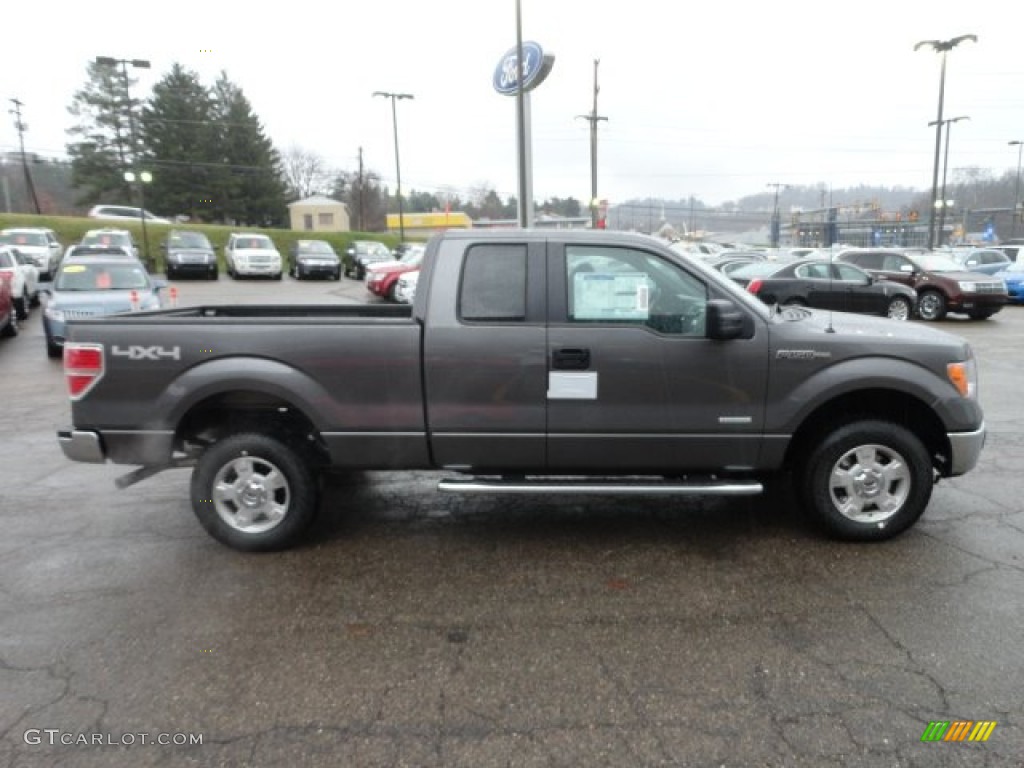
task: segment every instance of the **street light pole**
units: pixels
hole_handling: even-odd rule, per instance
[[[400,163],[399,156],[399,144],[397,123],[396,100],[407,99],[414,99],[413,94],[376,91],[372,94],[375,97],[379,96],[391,99],[393,123],[394,146],[396,169],[398,203],[399,207],[399,220],[400,242],[404,242],[404,212],[401,185]]]
[[[946,186],[947,180],[949,148],[951,129],[951,124],[963,120],[969,120],[970,116],[958,116],[958,117],[946,119],[942,122],[946,125],[945,133],[946,131],[942,178],[941,197],[940,204],[941,210],[938,229],[938,233],[936,245],[941,247],[944,234],[944,228],[948,203],[946,196]],[[929,122],[929,126],[934,125],[934,122]]]
[[[780,189],[788,189],[790,185],[774,182],[765,185],[769,187],[774,187],[774,195],[773,210],[771,224],[771,231],[770,235],[772,248],[778,248],[779,244],[781,224],[779,216],[779,208],[778,201]]]
[[[966,39],[977,43],[977,36],[973,34],[966,34],[945,41],[933,40],[919,41],[914,47],[915,52],[926,45],[942,54],[941,61],[940,80],[938,104],[938,114],[935,122],[936,128],[936,135],[932,185],[928,241],[927,246],[930,251],[934,247],[935,211],[938,189],[938,174],[942,136],[944,97],[944,88],[946,68],[946,54]]]
[[[1016,238],[1016,226],[1017,220],[1020,215],[1020,193],[1021,171],[1021,161],[1022,149],[1024,149],[1024,141],[1018,140],[1008,142],[1009,146],[1018,146],[1018,160],[1016,177],[1013,214],[1012,213],[1011,239]]]
[[[152,174],[147,171],[143,171],[137,175],[137,174],[131,171],[126,171],[123,176],[126,182],[131,184],[137,180],[139,184],[140,218],[143,241],[143,259],[149,270],[153,271],[154,265],[149,256],[148,236],[147,232],[144,191],[144,185],[152,181]]]

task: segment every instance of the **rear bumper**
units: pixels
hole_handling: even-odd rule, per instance
[[[979,429],[971,432],[951,433],[947,435],[951,447],[950,476],[956,476],[964,474],[974,468],[977,464],[986,439],[986,428],[983,423]]]
[[[58,442],[65,456],[70,460],[89,463],[104,463],[108,461],[115,463],[146,466],[167,464],[173,455],[174,432],[161,430],[129,431],[113,430],[105,431],[69,429],[58,430]]]

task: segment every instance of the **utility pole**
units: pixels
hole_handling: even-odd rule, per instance
[[[358,205],[358,231],[365,231],[364,216],[364,203],[363,148],[359,146],[358,151],[358,195],[357,199]]]
[[[599,91],[598,74],[599,59],[594,59],[593,107],[589,115],[578,115],[576,119],[584,119],[590,122],[591,184],[590,208],[592,228],[596,229],[598,225],[598,210],[599,204],[597,188],[597,122],[602,121],[608,121],[607,117],[598,115],[597,108],[597,100]]]
[[[21,157],[27,192],[30,194],[37,215],[41,214],[41,210],[31,174],[27,161],[24,144],[24,133],[27,129],[27,125],[21,120],[21,108],[23,104],[18,98],[11,98],[10,101],[15,105],[14,109],[8,111],[15,116],[15,127],[18,132]]]
[[[778,199],[780,189],[788,189],[790,185],[776,182],[766,184],[766,186],[774,188],[774,195],[773,210],[771,222],[771,248],[779,248],[780,232],[781,227],[780,223]]]

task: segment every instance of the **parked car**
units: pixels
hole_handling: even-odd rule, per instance
[[[352,242],[346,250],[344,268],[345,275],[360,280],[364,279],[368,265],[390,260],[395,258],[391,250],[382,242],[361,240]]]
[[[80,242],[81,245],[115,246],[123,248],[137,259],[140,259],[140,251],[131,231],[125,229],[104,228],[87,231]]]
[[[948,312],[968,314],[973,319],[985,319],[1000,311],[1007,301],[1007,292],[1003,281],[982,273],[967,271],[949,255],[936,252],[913,253],[894,249],[851,249],[842,251],[838,256],[838,260],[858,266],[874,275],[907,285],[918,293],[917,312],[923,320],[936,321],[943,319]]]
[[[1005,254],[1010,260],[1015,262],[1021,260],[1019,257],[1021,249],[1024,249],[1024,244],[1010,242],[990,247],[994,250],[998,250]]]
[[[141,263],[121,258],[105,258],[92,256],[81,259],[67,258],[61,265],[54,281],[42,290],[48,296],[43,314],[43,323],[47,352],[50,357],[60,357],[65,339],[67,320],[138,310],[157,309],[162,305],[160,290],[166,286],[166,282],[152,279]]]
[[[11,279],[9,275],[0,273],[0,337],[10,337],[17,336],[19,329],[17,313],[11,288]]]
[[[326,240],[297,240],[289,246],[289,274],[298,279],[302,279],[319,275],[339,281],[341,274],[341,263],[332,246]]]
[[[776,270],[763,276],[754,277],[746,285],[747,290],[767,304],[794,305],[822,309],[884,316],[901,321],[909,320],[914,312],[917,296],[914,289],[896,282],[874,276],[851,264],[826,260],[802,260],[777,266]],[[742,267],[736,274],[744,275]]]
[[[952,251],[952,256],[956,262],[970,271],[993,275],[1006,267],[1012,261],[1003,251],[985,248],[983,249],[959,249]]]
[[[1024,303],[1024,259],[1010,263],[1001,271],[994,274],[993,277],[1003,280],[1007,291],[1008,301],[1016,304],[1020,304]]]
[[[34,262],[39,270],[41,280],[51,280],[62,257],[64,249],[53,230],[45,228],[10,228],[0,231],[0,244],[10,245],[15,247]]]
[[[39,270],[33,261],[11,246],[0,246],[0,273],[9,277],[10,287],[18,321],[27,319],[31,307],[36,306],[39,302]]]
[[[87,245],[77,244],[68,247],[65,253],[65,259],[87,256],[96,256],[129,259],[138,262],[140,261],[130,247],[122,245]]]
[[[419,268],[401,275],[398,280],[395,289],[395,300],[400,303],[411,304],[414,302],[416,289],[420,273]]]
[[[120,220],[141,222],[144,215],[146,224],[170,224],[171,220],[156,215],[137,207],[110,205],[97,205],[90,209],[87,215],[91,218],[106,220]]]
[[[218,266],[215,250],[206,235],[200,232],[185,230],[171,230],[161,245],[165,260],[165,271],[168,279],[172,279],[185,275],[200,276],[215,280],[218,276]]]
[[[418,270],[424,254],[424,249],[409,253],[406,259],[395,262],[387,262],[370,266],[367,272],[366,279],[367,288],[370,292],[387,299],[395,301],[396,297],[395,293],[398,279],[401,275],[411,271]]]
[[[267,276],[280,280],[283,273],[282,259],[279,251],[269,236],[257,233],[232,233],[224,249],[227,274],[236,279],[242,276]]]

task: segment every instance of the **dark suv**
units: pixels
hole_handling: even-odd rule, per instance
[[[841,252],[838,259],[858,266],[873,274],[914,288],[918,295],[917,313],[923,319],[929,321],[941,320],[949,312],[964,313],[975,319],[985,319],[1000,311],[1007,301],[1006,287],[1002,280],[980,273],[967,271],[947,254],[932,252],[914,252],[880,249],[854,249]]]
[[[183,275],[194,275],[216,280],[218,276],[218,266],[216,253],[207,236],[197,231],[181,230],[171,230],[168,234],[166,240],[161,243],[161,248],[164,252],[167,278],[173,279]]]

